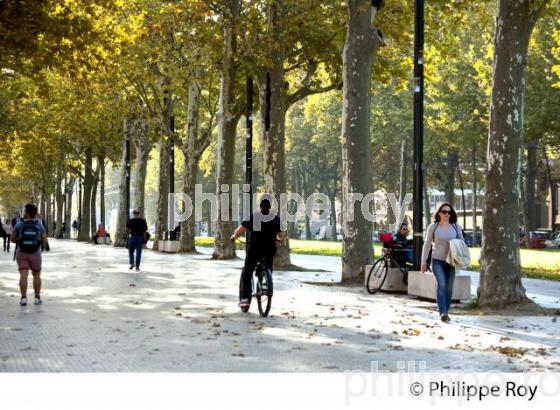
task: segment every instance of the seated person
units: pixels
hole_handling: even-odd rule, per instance
[[[409,228],[407,223],[402,223],[397,233],[393,235],[394,251],[394,256],[397,263],[403,268],[407,262],[411,264],[414,262],[413,246],[412,241],[407,239],[409,232]]]
[[[95,244],[98,244],[98,239],[100,238],[104,238],[106,237],[110,239],[110,236],[108,232],[106,232],[102,224],[99,224],[96,232],[93,237],[93,240]]]

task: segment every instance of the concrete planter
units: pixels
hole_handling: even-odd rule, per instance
[[[379,290],[387,292],[403,293],[407,293],[407,285],[403,281],[403,274],[399,269],[395,268],[389,268],[387,273],[387,277],[381,289]],[[367,287],[367,277],[372,265],[366,265],[365,272],[364,283]],[[378,278],[372,278],[371,287],[378,287]]]
[[[408,276],[408,294],[414,296],[415,296],[436,301],[437,287],[437,282],[435,277],[432,272],[423,273],[418,271],[409,271]],[[452,296],[452,300],[456,301],[465,300],[469,300],[471,297],[471,279],[469,275],[461,275],[459,272],[455,277]]]
[[[175,241],[167,240],[163,240],[158,242],[159,247],[159,251],[163,252],[172,253],[178,253],[180,248],[180,241],[174,240]]]

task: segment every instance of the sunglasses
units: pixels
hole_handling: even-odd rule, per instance
[[[445,210],[441,210],[440,213],[445,215],[446,214],[451,214],[451,211]]]

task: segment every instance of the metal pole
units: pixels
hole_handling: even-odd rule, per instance
[[[253,129],[253,114],[252,110],[253,104],[253,80],[251,77],[247,77],[246,82],[246,145],[245,168],[245,184],[249,185],[249,214],[253,213],[252,204],[253,197],[252,194],[252,151]]]
[[[423,243],[423,217],[422,213],[423,191],[423,112],[424,87],[423,58],[424,34],[424,0],[415,0],[415,27],[414,50],[414,155],[414,186],[413,191],[414,201],[413,212],[414,218],[413,222],[414,238],[414,270],[420,270],[421,264],[421,255]]]
[[[174,183],[175,185],[174,176],[175,167],[174,154],[174,134],[175,128],[174,117],[172,114],[169,119],[169,128],[170,132],[169,141],[169,193],[174,193]],[[176,240],[176,234],[175,230],[169,231],[169,240]],[[168,209],[173,209],[170,205]]]

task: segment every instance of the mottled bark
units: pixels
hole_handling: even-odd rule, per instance
[[[105,189],[105,167],[106,165],[104,157],[99,157],[98,161],[99,160],[101,164],[100,175],[99,179],[100,187],[100,222],[106,229],[105,212],[106,214]],[[69,227],[68,223],[66,226]]]
[[[127,120],[123,120],[124,126],[122,152],[119,177],[118,206],[117,223],[113,240],[113,247],[125,247],[127,242],[128,234],[126,226],[128,219],[129,208],[127,210],[126,187],[126,178],[127,174],[126,159],[126,142],[128,130],[127,125]]]
[[[91,240],[90,229],[91,199],[92,191],[92,186],[94,181],[93,166],[93,159],[92,148],[90,147],[85,150],[85,156],[84,167],[85,165],[82,199],[82,217],[80,227],[78,241],[87,241]]]
[[[223,54],[219,101],[217,155],[217,170],[216,189],[218,197],[222,192],[222,186],[227,185],[228,207],[222,209],[221,201],[218,199],[218,221],[215,229],[213,259],[229,259],[236,257],[235,246],[229,239],[235,229],[232,220],[232,203],[231,186],[233,182],[233,170],[235,154],[235,143],[236,127],[240,117],[235,111],[235,99],[236,69],[235,58],[237,51],[237,45],[235,29],[239,17],[240,9],[239,0],[232,0],[229,2],[230,8],[230,18],[224,19],[223,30]]]
[[[55,189],[56,205],[56,227],[55,231],[54,236],[58,238],[62,227],[64,204],[64,197],[62,189],[62,186],[64,174],[64,146],[59,140],[59,163],[57,164],[56,175]]]
[[[71,234],[72,230],[71,226],[72,220],[72,216],[73,194],[74,187],[76,180],[76,178],[72,176],[69,180],[66,189],[66,213],[64,218],[66,229],[66,237],[71,239]]]
[[[369,6],[371,2],[364,0],[348,0],[348,19],[346,39],[342,54],[343,60],[343,101],[342,124],[342,153],[343,173],[342,184],[343,206],[343,231],[342,282],[362,280],[365,266],[372,262],[372,224],[362,213],[359,201],[349,202],[351,193],[359,193],[365,196],[372,191],[371,147],[370,132],[371,81],[373,60],[380,43],[376,28],[372,24],[372,13],[377,11]],[[348,217],[353,214],[353,219]]]
[[[195,200],[195,190],[196,178],[200,157],[208,146],[210,142],[209,130],[199,136],[199,118],[200,96],[200,86],[196,77],[190,81],[188,92],[187,121],[184,139],[182,143],[182,151],[184,155],[185,161],[182,177],[183,181],[183,193],[187,195],[192,201],[194,208]],[[196,230],[194,214],[194,209],[193,214],[185,221],[181,223],[180,252],[196,252],[195,243]]]
[[[145,187],[147,171],[147,165],[151,148],[147,123],[146,118],[140,117],[134,122],[133,133],[133,141],[135,145],[136,153],[136,160],[133,173],[134,189],[133,188],[134,195],[132,201],[133,208],[140,208],[142,217],[145,217]]]
[[[521,282],[519,240],[519,205],[518,196],[520,188],[519,180],[521,163],[520,158],[523,142],[523,123],[524,77],[529,38],[542,6],[546,2],[525,0],[520,1],[498,0],[497,25],[494,46],[493,79],[488,144],[484,216],[480,279],[478,291],[478,305],[502,309],[511,304],[529,301]]]
[[[163,136],[158,143],[159,153],[159,167],[158,190],[157,215],[156,222],[156,229],[153,247],[154,250],[159,250],[159,241],[166,239],[168,207],[169,179],[169,165],[168,161],[169,155],[169,143]]]
[[[97,230],[97,193],[100,175],[101,169],[101,164],[100,159],[98,157],[91,190],[91,198],[90,215],[91,237]]]

